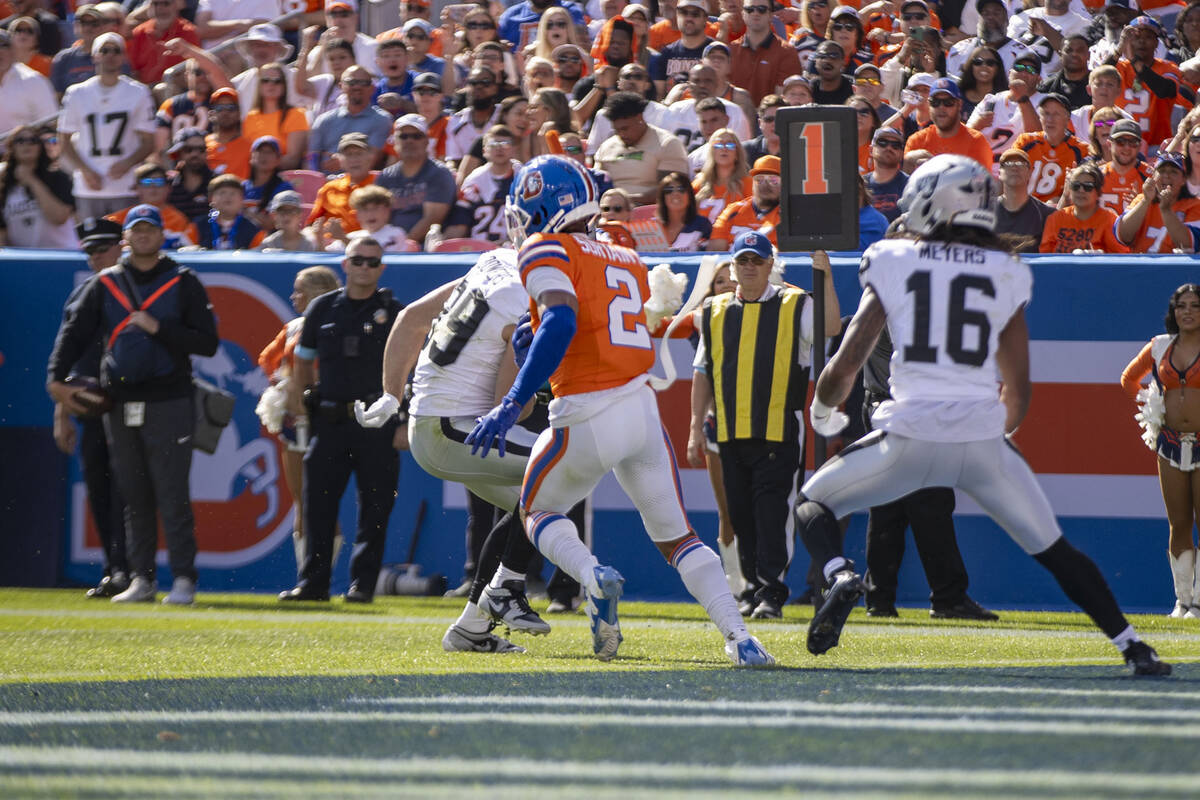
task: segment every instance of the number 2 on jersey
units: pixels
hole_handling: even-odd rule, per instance
[[[959,274],[950,281],[946,325],[946,352],[954,363],[978,367],[983,365],[988,356],[991,327],[986,312],[965,308],[967,290],[974,289],[989,297],[995,298],[994,284],[988,276]],[[911,362],[933,363],[937,361],[939,351],[931,343],[931,272],[923,270],[911,274],[905,284],[906,291],[914,294],[913,342],[904,348],[904,360]],[[977,345],[969,350],[964,345],[964,331],[968,326],[978,328]]]
[[[608,326],[611,343],[617,346],[645,349],[651,349],[650,336],[644,323],[636,322],[631,330],[626,327],[627,317],[636,317],[642,310],[643,304],[637,280],[629,270],[611,265],[607,265],[605,273],[607,287],[625,292],[614,297],[608,306]]]

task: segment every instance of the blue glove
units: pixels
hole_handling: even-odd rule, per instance
[[[472,445],[471,454],[474,455],[482,449],[481,458],[485,458],[495,442],[500,458],[505,456],[506,440],[506,433],[518,420],[523,406],[506,396],[499,405],[492,409],[486,416],[478,418],[475,426],[464,442]]]
[[[519,318],[518,323],[511,340],[514,352],[514,359],[519,369],[524,363],[533,340],[534,332],[532,326],[530,313],[526,313]]]

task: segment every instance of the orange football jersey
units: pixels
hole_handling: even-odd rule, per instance
[[[1188,109],[1191,105],[1178,93],[1175,98],[1160,98],[1139,82],[1130,62],[1121,57],[1116,65],[1122,79],[1122,93],[1116,103],[1142,127],[1144,141],[1149,145],[1156,146],[1173,136],[1171,122],[1173,106],[1177,103]],[[1177,66],[1161,59],[1155,59],[1151,68],[1153,72],[1178,84],[1182,83],[1182,74]]]
[[[1071,253],[1075,250],[1097,250],[1109,253],[1127,253],[1130,249],[1118,240],[1113,229],[1117,219],[1115,213],[1100,207],[1086,220],[1079,220],[1072,205],[1055,212],[1047,218],[1039,250],[1043,253]]]
[[[563,359],[550,378],[552,392],[559,397],[620,387],[652,369],[655,357],[642,305],[650,294],[646,267],[634,250],[593,240],[582,234],[538,234],[529,238],[519,249],[518,264],[523,283],[528,287],[531,273],[541,268],[551,268],[564,274],[571,283],[579,306],[576,331]],[[536,302],[531,302],[534,328],[540,323]]]
[[[1099,205],[1112,211],[1119,216],[1124,213],[1130,202],[1141,193],[1144,182],[1151,173],[1150,166],[1146,162],[1136,161],[1123,176],[1115,171],[1114,165],[1112,161],[1104,163],[1101,168],[1104,178]]]
[[[1164,224],[1160,205],[1154,202],[1147,211],[1146,216],[1130,247],[1131,252],[1140,253],[1171,253],[1176,245]],[[1198,233],[1189,223],[1200,223],[1200,199],[1186,198],[1175,201],[1172,210],[1192,233],[1193,239],[1189,252],[1194,251]],[[1144,196],[1133,202],[1144,202]]]
[[[1025,151],[1033,165],[1028,187],[1030,194],[1042,201],[1055,206],[1063,192],[1067,171],[1083,163],[1086,156],[1086,146],[1073,136],[1068,135],[1065,140],[1056,147],[1052,147],[1047,141],[1044,132],[1024,133],[1017,137],[1012,147]]]
[[[720,215],[718,221],[714,225],[710,240],[724,240],[727,245],[732,245],[735,238],[741,233],[752,230],[758,231],[765,234],[774,246],[778,247],[776,229],[780,223],[780,210],[778,205],[766,214],[760,215],[754,205],[752,198],[730,204]]]
[[[730,192],[727,186],[723,185],[716,186],[710,196],[698,201],[698,212],[707,217],[712,225],[716,224],[721,214],[730,203],[749,197],[751,192],[750,187],[750,178],[746,177],[743,182],[742,191],[735,194]],[[693,183],[693,190],[698,193],[703,185],[703,177],[697,177]]]

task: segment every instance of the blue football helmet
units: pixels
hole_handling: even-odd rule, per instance
[[[558,155],[544,155],[533,159],[518,170],[510,187],[505,210],[510,239],[518,246],[527,238],[536,233],[555,233],[578,221],[587,221],[600,212],[595,184],[587,170],[574,160]]]

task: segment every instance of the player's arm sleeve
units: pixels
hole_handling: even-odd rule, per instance
[[[1152,352],[1153,342],[1149,342],[1142,349],[1136,357],[1126,366],[1121,375],[1120,380],[1121,387],[1131,399],[1135,399],[1141,387],[1141,381],[1151,370],[1153,366],[1153,359]]]
[[[1169,77],[1157,73],[1149,66],[1145,66],[1137,76],[1140,81],[1156,96],[1164,99],[1175,98],[1179,91],[1179,87],[1176,81]]]

